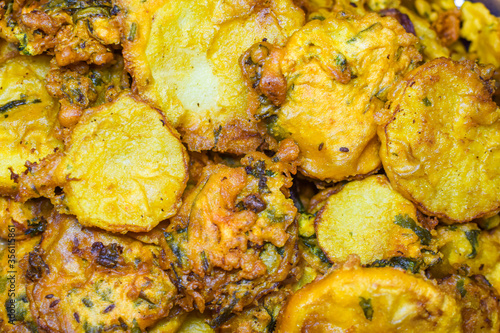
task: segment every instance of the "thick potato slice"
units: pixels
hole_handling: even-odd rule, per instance
[[[441,291],[432,281],[392,268],[359,268],[355,269],[341,269],[333,272],[323,278],[305,286],[291,297],[280,314],[277,325],[276,333],[311,332],[437,332],[461,332],[461,316],[460,311],[454,298]]]
[[[316,216],[315,225],[318,244],[332,262],[345,262],[350,254],[358,255],[362,264],[368,264],[377,260],[390,259],[394,257],[417,258],[422,258],[421,250],[429,245],[431,241],[431,233],[420,225],[417,219],[415,206],[393,189],[384,175],[375,175],[360,181],[354,181],[347,184],[337,193],[328,197],[326,203]]]
[[[36,317],[32,316],[30,309],[30,304],[26,292],[26,281],[24,273],[27,263],[27,256],[35,247],[40,241],[41,236],[36,236],[31,238],[19,241],[13,237],[10,238],[10,242],[5,242],[5,246],[0,246],[0,302],[1,306],[0,315],[0,331],[4,333],[23,333],[36,332],[38,327]]]
[[[209,165],[204,168],[199,182],[185,197],[181,209],[171,222],[164,234],[163,245],[166,256],[166,266],[176,278],[176,282],[187,296],[181,303],[187,310],[194,305],[201,312],[208,310],[211,317],[210,326],[218,327],[232,316],[274,289],[284,281],[298,260],[296,247],[297,231],[294,221],[296,210],[292,200],[283,193],[291,186],[290,165],[283,159],[278,162],[274,162],[264,154],[256,152],[242,159],[242,166],[233,168],[222,164]]]
[[[122,94],[118,99],[111,103],[87,110],[71,134],[70,143],[57,169],[57,178],[65,181],[62,202],[65,208],[58,207],[63,212],[76,215],[82,225],[99,227],[113,232],[148,231],[161,221],[174,215],[181,204],[181,196],[187,181],[187,154],[177,135],[159,111],[127,94]]]
[[[44,78],[49,70],[49,57],[17,57],[6,61],[0,67],[0,194],[7,195],[12,195],[16,194],[18,187],[11,177],[11,171],[17,174],[25,171],[25,162],[37,162],[49,154],[53,153],[56,148],[62,148],[62,143],[54,137],[54,131],[57,124],[57,115],[59,108],[57,101],[50,96],[45,88]]]
[[[139,332],[152,325],[169,314],[176,291],[168,276],[158,265],[158,259],[161,250],[158,246],[146,245],[125,236],[112,235],[103,231],[84,229],[73,217],[55,214],[49,221],[49,226],[44,234],[40,247],[29,254],[29,263],[26,271],[28,296],[32,313],[43,330],[53,332],[90,332],[126,330]]]
[[[35,236],[43,232],[46,226],[46,220],[51,214],[53,207],[48,199],[43,198],[31,200],[24,203],[14,201],[13,199],[5,197],[0,197],[0,238],[7,239],[14,237],[16,240],[20,240],[29,237]]]
[[[469,61],[457,62],[444,58],[440,58],[427,63],[406,75],[403,81],[390,95],[386,117],[378,132],[382,143],[380,154],[386,173],[395,189],[411,200],[426,214],[439,217],[449,221],[464,222],[486,215],[491,215],[500,210],[500,125],[500,108],[491,100],[492,84],[487,79],[491,69],[480,67]]]
[[[233,0],[221,2],[212,0],[194,1],[189,0],[144,2],[132,0],[119,0],[119,5],[123,14],[124,46],[123,52],[127,67],[135,80],[135,86],[140,95],[161,109],[173,126],[177,128],[190,150],[197,151],[209,149],[237,153],[252,152],[263,142],[256,123],[248,112],[247,89],[238,62],[240,55],[252,45],[265,39],[274,44],[284,45],[288,37],[303,24],[305,14],[289,0],[255,1],[248,0],[240,1]]]
[[[300,169],[304,174],[321,180],[336,181],[370,173],[380,167],[380,160],[378,156],[379,142],[376,136],[376,125],[372,116],[383,106],[382,100],[394,82],[422,58],[413,45],[417,42],[417,37],[407,33],[397,21],[390,17],[381,17],[373,12],[362,17],[354,16],[346,17],[333,13],[324,20],[314,20],[308,23],[291,37],[285,48],[285,53],[281,67],[287,81],[288,89],[286,102],[278,111],[277,118],[272,118],[268,126],[270,133],[277,138],[290,137],[297,142],[301,150]]]

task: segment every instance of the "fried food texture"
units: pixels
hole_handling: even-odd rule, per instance
[[[124,233],[128,231],[140,232],[149,231],[161,221],[174,215],[180,206],[182,193],[186,185],[188,174],[188,156],[175,131],[168,123],[160,112],[127,93],[123,93],[115,101],[87,110],[73,130],[64,154],[55,154],[25,175],[23,189],[29,194],[34,189],[51,198],[59,212],[76,215],[81,225],[98,227],[110,231]]]
[[[289,0],[255,1],[230,1],[220,2],[211,0],[197,1],[168,1],[142,2],[130,0],[120,0],[123,28],[123,52],[127,67],[135,81],[135,88],[141,96],[161,109],[169,121],[180,132],[182,139],[192,151],[208,150],[223,151],[240,154],[253,151],[263,142],[262,132],[256,122],[250,119],[247,89],[239,65],[240,55],[255,43],[264,40],[277,45],[284,45],[288,37],[304,23],[304,13]]]
[[[408,34],[396,20],[390,17],[381,17],[373,12],[362,17],[355,16],[343,17],[341,13],[334,13],[324,20],[314,20],[308,23],[288,40],[282,62],[282,71],[286,79],[288,88],[286,101],[278,111],[277,116],[268,118],[268,128],[271,134],[278,139],[289,137],[296,141],[300,148],[300,171],[310,177],[328,181],[338,181],[374,172],[381,166],[378,155],[379,142],[376,136],[376,125],[372,117],[382,106],[387,91],[408,69],[413,67],[421,58],[414,46],[417,40],[412,34]]]
[[[399,331],[418,332],[461,332],[461,317],[460,310],[455,299],[438,288],[432,281],[392,268],[363,268],[356,267],[349,269],[344,268],[332,272],[323,278],[305,286],[291,297],[280,314],[277,325],[276,333],[311,332],[344,332],[348,331],[363,332],[394,332]]]
[[[55,131],[58,125],[57,118],[59,107],[57,101],[50,96],[44,86],[44,78],[49,69],[49,57],[26,57],[20,56],[8,60],[0,65],[0,195],[15,195],[18,188],[12,177],[25,171],[25,164],[37,162],[57,149],[62,148],[62,143],[55,137]]]
[[[46,52],[54,54],[58,66],[63,66],[82,61],[99,65],[108,63],[114,59],[113,51],[110,46],[120,44],[119,23],[115,20],[116,16],[111,7],[111,0],[88,0],[78,1],[60,0],[56,1],[44,0],[40,1],[26,0],[20,0],[5,4],[0,12],[0,35],[7,40],[18,44],[21,52],[26,55],[37,55]]]
[[[354,181],[347,184],[338,192],[329,196],[323,207],[316,215],[315,225],[318,244],[331,261],[337,263],[346,261],[351,253],[359,256],[361,264],[369,264],[375,261],[379,264],[395,257],[401,257],[417,262],[422,260],[422,250],[429,249],[432,237],[431,232],[421,226],[418,220],[415,206],[393,189],[384,175],[374,175],[360,181]]]
[[[469,278],[457,275],[453,275],[438,282],[439,288],[448,294],[454,296],[459,306],[462,317],[462,332],[498,332],[500,329],[500,297],[497,292],[482,275],[475,275]]]
[[[6,333],[28,333],[37,331],[37,324],[36,317],[31,316],[30,303],[26,291],[26,279],[22,272],[27,268],[29,254],[41,240],[41,236],[38,235],[24,240],[19,240],[7,242],[5,248],[0,249],[0,303],[1,307],[0,314],[0,331]]]
[[[125,236],[112,235],[106,232],[83,228],[73,217],[55,214],[50,220],[40,246],[36,251],[30,253],[30,263],[26,271],[28,296],[33,316],[43,330],[53,332],[81,332],[115,330],[143,331],[160,319],[167,316],[176,293],[175,288],[168,276],[158,265],[160,247],[143,244]]]
[[[466,1],[461,8],[462,23],[462,27],[460,31],[460,35],[472,43],[469,47],[469,51],[476,59],[485,64],[493,64],[496,68],[500,67],[500,19],[492,15],[486,7],[481,3],[473,3]]]
[[[170,269],[178,287],[186,295],[182,303],[186,308],[194,301],[196,308],[202,312],[209,310],[213,315],[211,326],[216,327],[230,318],[231,314],[238,312],[282,283],[296,264],[296,227],[294,221],[296,210],[292,200],[287,198],[287,188],[291,186],[290,172],[293,170],[281,151],[272,159],[261,153],[255,152],[242,159],[242,166],[233,168],[221,164],[205,166],[199,183],[185,197],[180,212],[173,218],[164,235],[165,250]]]
[[[491,215],[500,210],[500,126],[500,108],[490,99],[493,92],[492,83],[487,79],[491,74],[491,68],[479,66],[470,61],[456,62],[449,59],[441,58],[425,64],[407,75],[402,82],[390,95],[385,117],[378,131],[382,144],[380,154],[386,173],[393,187],[416,204],[423,213],[455,222],[466,222],[478,217]]]
[[[52,211],[53,207],[48,199],[43,198],[31,200],[24,203],[17,202],[10,198],[6,197],[0,197],[0,237],[7,240],[10,238],[14,238],[17,240],[35,236],[43,232],[46,227],[46,221]]]

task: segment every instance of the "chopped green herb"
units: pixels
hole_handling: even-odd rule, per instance
[[[364,33],[374,29],[376,26],[381,25],[379,22],[377,22],[375,23],[363,30],[362,30],[353,37],[345,42],[348,44],[352,43],[354,42],[361,38]]]
[[[134,21],[134,23],[132,23],[130,29],[129,34],[127,39],[130,41],[134,41],[137,31],[137,25]]]
[[[432,104],[428,98],[426,97],[425,96],[422,100],[425,106],[427,107],[432,106]]]
[[[478,239],[478,235],[480,234],[480,230],[468,230],[470,231],[465,231],[465,234],[467,239],[471,245],[472,249],[471,253],[468,255],[466,257],[471,259],[476,257],[477,253]]]
[[[424,245],[429,245],[431,240],[431,234],[428,230],[417,225],[415,221],[410,217],[406,214],[404,217],[400,214],[398,214],[395,218],[395,219],[394,223],[399,226],[405,228],[412,230],[420,239],[421,244]]]
[[[93,307],[94,304],[93,303],[89,298],[82,298],[82,300],[81,300],[84,305],[89,308]]]
[[[24,99],[20,99],[18,100],[14,100],[7,103],[1,106],[0,107],[0,114],[5,112],[15,107],[28,104],[26,100]]]
[[[359,297],[359,304],[363,311],[366,318],[367,319],[371,321],[373,317],[374,311],[372,307],[371,300],[370,298],[366,299],[362,297]]]
[[[462,298],[464,298],[466,294],[466,291],[464,287],[465,282],[463,278],[459,280],[458,279],[457,286],[458,287],[456,287]]]
[[[403,257],[394,257],[390,259],[386,259],[376,260],[367,267],[392,267],[401,268],[405,270],[410,271],[413,273],[418,273],[419,269],[423,263],[421,260]]]

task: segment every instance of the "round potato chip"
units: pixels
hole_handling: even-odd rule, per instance
[[[254,151],[262,142],[260,131],[255,121],[249,119],[247,89],[239,65],[239,58],[252,44],[265,40],[277,45],[284,45],[288,37],[303,24],[305,14],[289,0],[277,0],[258,2],[248,0],[223,2],[211,0],[197,1],[186,0],[178,1],[150,1],[120,0],[118,5],[122,7],[124,38],[124,59],[135,81],[135,86],[140,95],[161,109],[172,124],[180,132],[182,139],[192,151],[213,150],[241,153]]]
[[[380,154],[385,171],[393,186],[406,197],[414,202],[424,213],[455,222],[466,222],[479,217],[492,215],[500,210],[500,109],[491,99],[494,84],[486,79],[491,75],[490,68],[481,67],[470,61],[456,62],[446,58],[440,58],[427,63],[407,74],[400,85],[391,93],[388,104],[387,119],[379,128],[379,136],[382,143]]]
[[[123,94],[113,102],[87,110],[73,130],[67,150],[58,167],[57,177],[65,181],[62,202],[65,207],[58,207],[60,211],[76,215],[80,223],[86,226],[93,226],[115,232],[140,231],[149,231],[161,221],[174,215],[181,204],[180,198],[186,185],[188,156],[175,131],[170,126],[159,111],[127,94]]]
[[[362,264],[366,264],[395,257],[422,258],[421,250],[429,245],[431,241],[431,233],[422,227],[417,220],[416,209],[413,204],[393,189],[384,175],[375,175],[360,181],[354,181],[347,184],[339,192],[328,197],[326,203],[316,216],[315,225],[318,244],[332,262],[345,262],[350,254],[358,255]]]
[[[286,101],[278,111],[277,118],[270,118],[268,126],[270,133],[278,139],[289,137],[297,142],[301,150],[300,170],[308,176],[327,181],[338,181],[373,172],[381,166],[378,152],[380,144],[376,135],[376,124],[372,115],[383,107],[383,101],[388,90],[394,83],[420,60],[421,56],[413,45],[417,42],[417,37],[407,33],[395,19],[388,17],[381,17],[373,12],[362,17],[344,17],[334,14],[323,20],[312,20],[291,37],[286,46],[281,68],[287,81],[288,90]]]
[[[322,279],[307,285],[292,296],[282,311],[278,320],[276,333],[308,332],[400,332],[461,332],[461,315],[455,299],[443,292],[431,281],[393,268],[359,268],[355,269],[341,269],[333,272]]]
[[[11,177],[11,171],[17,174],[24,172],[26,162],[37,162],[58,148],[62,148],[62,143],[54,137],[54,129],[58,125],[57,116],[59,105],[55,99],[51,97],[45,88],[44,78],[49,70],[49,57],[17,57],[0,64],[0,195],[15,195],[18,187]]]

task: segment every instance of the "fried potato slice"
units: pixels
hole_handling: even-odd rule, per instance
[[[28,253],[32,251],[41,239],[40,235],[23,240],[14,240],[12,236],[10,242],[5,242],[5,246],[0,246],[0,303],[2,307],[0,313],[0,331],[6,333],[24,333],[37,332],[37,323],[36,318],[31,314],[29,301],[26,292],[26,280],[23,271],[26,269]]]
[[[332,272],[323,278],[305,286],[294,294],[287,302],[278,319],[276,333],[309,332],[344,332],[348,331],[363,332],[394,332],[399,331],[416,332],[461,332],[461,317],[460,310],[454,298],[443,292],[430,280],[392,268],[359,268],[347,269],[343,268]]]
[[[187,181],[187,154],[177,135],[159,111],[125,93],[111,103],[87,110],[73,130],[69,144],[56,172],[56,178],[63,182],[64,195],[62,201],[63,209],[59,203],[58,208],[63,212],[76,215],[82,225],[99,227],[106,230],[123,233],[129,231],[141,232],[150,230],[161,221],[174,215],[181,204],[181,197]]]
[[[114,235],[101,231],[83,228],[73,217],[55,214],[50,220],[39,249],[30,253],[29,262],[26,272],[28,282],[27,291],[32,313],[43,330],[53,332],[90,332],[124,330],[143,331],[161,318],[166,317],[172,307],[176,291],[168,276],[158,265],[158,258],[161,250],[158,246],[146,245],[125,236]]]
[[[194,1],[187,0],[143,2],[132,0],[118,0],[124,23],[123,53],[127,66],[135,81],[135,86],[140,95],[161,109],[173,126],[177,128],[188,147],[191,151],[210,150],[225,151],[240,154],[253,151],[263,142],[259,128],[248,112],[247,88],[240,70],[238,60],[241,54],[255,43],[266,39],[273,44],[284,45],[288,37],[303,24],[305,14],[288,0],[256,1],[252,0],[219,2],[214,0]]]
[[[57,116],[59,105],[48,93],[45,87],[44,79],[49,69],[49,57],[26,57],[20,56],[8,60],[0,65],[0,195],[15,195],[18,187],[11,177],[11,169],[16,175],[24,171],[26,162],[37,162],[58,148],[62,148],[62,144],[55,136],[55,130],[58,125]]]
[[[471,61],[457,62],[444,58],[440,58],[427,63],[406,75],[402,82],[390,95],[387,112],[378,131],[382,144],[380,154],[386,173],[393,187],[417,205],[419,209],[428,215],[440,217],[446,220],[456,222],[466,222],[485,215],[491,215],[500,210],[500,117],[500,109],[491,99],[493,89],[488,77],[491,73],[491,68],[480,67]]]
[[[315,225],[318,244],[332,262],[345,262],[352,253],[359,256],[361,264],[369,264],[377,260],[390,259],[394,257],[402,257],[416,259],[422,259],[421,249],[427,249],[431,242],[431,232],[423,228],[418,221],[415,206],[393,189],[385,176],[381,175],[374,175],[360,181],[354,181],[347,184],[337,193],[328,197],[326,203],[316,216]]]
[[[301,150],[300,169],[305,175],[322,180],[337,181],[373,172],[380,167],[380,160],[378,156],[379,142],[376,136],[376,125],[372,117],[383,105],[382,100],[392,85],[422,58],[413,45],[417,42],[416,36],[407,33],[397,21],[390,17],[381,17],[373,12],[362,17],[356,16],[342,17],[341,13],[334,13],[324,20],[314,20],[308,23],[290,38],[285,48],[285,53],[281,67],[287,81],[288,89],[286,101],[278,111],[277,118],[270,117],[269,125],[270,133],[279,139],[288,136],[297,142]]]
[[[46,220],[51,214],[53,207],[48,199],[43,198],[31,200],[24,203],[17,202],[10,198],[6,197],[0,197],[0,238],[6,239],[13,238],[20,240],[29,237],[35,236],[43,232],[46,227]]]
[[[200,312],[211,311],[211,326],[217,327],[231,317],[231,313],[237,313],[282,283],[296,264],[297,258],[296,247],[297,229],[294,221],[296,210],[292,200],[284,194],[291,185],[290,166],[286,160],[275,162],[262,153],[256,152],[242,159],[243,166],[234,168],[221,164],[205,166],[199,183],[186,195],[181,209],[164,233],[164,248],[166,255],[166,266],[172,273],[179,288],[185,292],[185,299],[181,303],[188,311],[193,303]],[[274,158],[279,159],[280,151]]]

